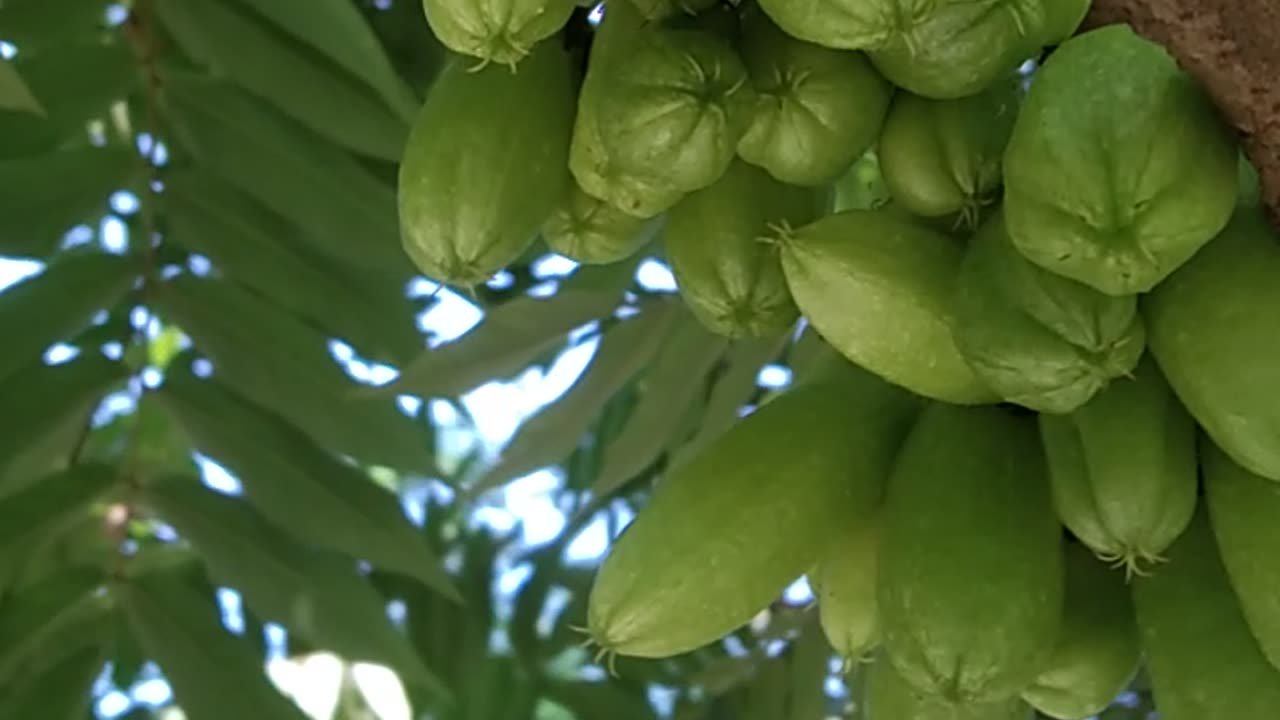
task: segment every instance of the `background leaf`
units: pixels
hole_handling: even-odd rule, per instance
[[[390,398],[351,394],[352,380],[333,359],[326,338],[291,315],[238,286],[220,280],[184,275],[169,281],[154,299],[159,310],[193,339],[199,351],[211,359],[219,375],[230,386],[288,420],[323,446],[334,448],[365,463],[385,465],[409,472],[431,474],[435,469],[430,450],[431,435],[425,421],[405,416]]]
[[[71,335],[85,326],[96,312],[117,302],[137,279],[135,259],[96,252],[84,252],[61,257],[39,274],[25,279],[0,294],[0,335],[8,339],[0,355],[0,380],[36,360],[50,345]],[[36,316],[30,312],[31,307],[41,307],[41,312]]]
[[[586,429],[598,416],[605,403],[642,369],[654,355],[669,331],[678,309],[675,303],[658,301],[648,306],[635,317],[622,321],[605,332],[597,350],[580,379],[558,400],[541,410],[523,424],[501,453],[500,460],[468,489],[476,496],[505,482],[561,461],[573,451]]]
[[[176,133],[191,153],[206,168],[249,193],[305,231],[305,237],[320,252],[352,266],[412,275],[412,266],[400,245],[395,189],[379,180],[349,155],[270,106],[227,83],[196,75],[171,71],[167,74],[166,97]]]
[[[67,149],[45,154],[0,161],[0,254],[44,258],[57,249],[67,232],[80,223],[93,222],[106,211],[110,194],[130,186],[133,174],[140,168],[140,159],[128,148],[111,146],[103,148],[93,147]]]
[[[46,114],[38,99],[34,96],[15,68],[8,62],[0,60],[0,110],[4,110],[30,113],[42,116]]]
[[[134,632],[150,657],[155,659],[171,684],[186,716],[192,720],[224,720],[228,717],[242,717],[263,720],[304,720],[305,716],[269,684],[262,668],[264,660],[254,654],[244,642],[226,632],[220,622],[220,613],[212,598],[198,593],[179,576],[156,573],[113,586],[113,595],[119,599]]]
[[[408,131],[408,123],[341,67],[329,62],[322,54],[257,18],[244,6],[233,0],[185,0],[157,3],[156,10],[170,32],[188,55],[209,66],[323,136],[358,152],[398,163]],[[303,14],[315,13],[310,7]]]
[[[457,599],[459,595],[425,540],[409,521],[394,496],[355,469],[335,459],[291,426],[213,381],[203,381],[179,369],[170,373],[157,396],[191,437],[193,445],[219,461],[239,477],[250,502],[268,519],[302,542],[342,552],[381,567],[413,576],[447,597]]]

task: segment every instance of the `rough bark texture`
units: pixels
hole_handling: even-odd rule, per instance
[[[1166,47],[1184,69],[1204,85],[1226,118],[1238,129],[1246,153],[1261,175],[1264,200],[1274,226],[1280,231],[1280,0],[1094,0],[1085,27],[1091,27],[1127,21],[1136,32]]]

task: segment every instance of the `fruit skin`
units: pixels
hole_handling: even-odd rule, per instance
[[[451,61],[433,86],[410,134],[399,171],[398,203],[403,245],[410,258],[430,278],[452,284],[474,286],[519,257],[532,244],[540,227],[559,201],[569,178],[565,167],[573,118],[574,96],[568,55],[554,43],[543,43],[521,63],[518,74],[496,64],[472,73],[460,57]]]
[[[738,144],[738,153],[744,160],[764,168],[779,181],[806,186],[831,185],[875,142],[889,107],[892,88],[862,53],[832,49],[799,40],[786,34],[756,7],[745,12],[741,50],[757,95],[750,128]]]
[[[693,14],[708,9],[715,5],[717,0],[617,0],[621,2],[630,2],[644,18],[651,21],[658,20],[681,14]]]
[[[877,596],[884,646],[892,663],[905,680],[921,691],[955,703],[997,702],[1014,697],[1031,682],[1048,657],[1060,628],[1064,598],[1062,533],[1054,512],[1043,458],[1032,418],[1000,406],[966,407],[935,402],[925,409],[900,450],[886,490]]]
[[[1132,589],[1148,672],[1161,720],[1259,720],[1280,717],[1280,673],[1266,661],[1246,623],[1222,565],[1204,506],[1200,507],[1186,532],[1170,547],[1169,560],[1156,574],[1135,579]]]
[[[736,159],[722,177],[710,186],[687,196],[667,213],[664,234],[665,253],[681,295],[693,313],[709,330],[732,338],[772,336],[792,326],[799,314],[785,282],[777,247],[761,241],[771,225],[783,222],[805,224],[820,216],[828,201],[827,192],[783,184],[761,169]]]
[[[1280,668],[1280,570],[1275,561],[1280,545],[1280,532],[1275,519],[1280,516],[1280,486],[1241,467],[1206,438],[1200,446],[1208,512],[1223,564],[1252,634],[1256,638],[1263,653],[1274,667]]]
[[[865,720],[1030,720],[1032,716],[1031,708],[1019,698],[1015,697],[992,703],[954,703],[938,696],[921,692],[904,679],[881,652],[867,672],[865,707]]]
[[[962,358],[950,333],[952,284],[963,257],[963,247],[946,236],[883,209],[846,211],[830,215],[806,226],[782,234],[779,240],[786,281],[800,310],[824,338],[851,361],[921,396],[960,404],[995,402],[997,396],[981,382]]]
[[[1237,463],[1259,475],[1280,481],[1280,410],[1269,391],[1280,386],[1280,366],[1271,360],[1280,344],[1280,326],[1274,321],[1280,305],[1280,242],[1259,208],[1243,207],[1223,233],[1140,302],[1146,320],[1151,351],[1178,397],[1215,443]]]
[[[820,624],[829,642],[847,665],[860,659],[879,642],[879,626],[876,605],[876,587],[879,532],[877,517],[852,517],[849,522],[841,523],[834,533],[816,567],[810,575],[812,588],[817,598]]]
[[[662,657],[683,653],[720,638],[752,618],[817,561],[837,525],[859,512],[870,514],[878,504],[894,453],[918,409],[919,400],[838,358],[825,373],[791,389],[759,408],[666,475],[645,507],[614,543],[596,578],[588,600],[588,627],[593,640],[608,652],[645,657]]]
[[[1134,379],[1119,379],[1071,415],[1041,414],[1039,419],[1058,516],[1066,527],[1103,560],[1124,566],[1129,574],[1143,571],[1142,564],[1154,564],[1189,524],[1197,503],[1198,481],[1196,454],[1196,426],[1149,357],[1140,364]]]
[[[896,85],[918,95],[935,99],[954,99],[979,93],[1003,75],[1011,72],[1062,32],[1060,15],[1077,12],[1062,12],[1060,7],[1087,5],[1087,0],[973,0],[966,2],[936,2],[913,22],[909,20],[883,43],[869,50],[869,56],[881,73]]]
[[[1011,245],[1001,210],[997,210],[972,238],[957,277],[952,312],[952,335],[961,355],[981,380],[1007,401],[1045,413],[1069,413],[1083,405],[1114,380],[1133,371],[1145,349],[1145,333],[1134,297],[1110,297],[1075,281],[1054,274],[1029,262]]]
[[[1102,565],[1087,548],[1077,543],[1067,543],[1065,550],[1065,598],[1063,623],[1053,654],[1032,685],[1022,692],[1022,698],[1045,715],[1062,720],[1084,720],[1101,712],[1128,686],[1138,670],[1141,649],[1132,601],[1123,575]]]
[[[1021,253],[1037,264],[1114,296],[1148,292],[1213,238],[1226,224],[1236,203],[1237,151],[1230,132],[1203,91],[1161,47],[1135,35],[1127,25],[1111,25],[1079,35],[1062,44],[1040,69],[1024,104],[1005,155],[1005,207],[1010,235]]]
[[[493,63],[508,65],[513,71],[520,61],[530,53],[534,45],[555,34],[565,25],[576,6],[575,0],[449,0],[422,0],[425,16],[435,36],[447,47],[456,52],[480,58],[484,64]]]
[[[729,43],[705,31],[645,25],[628,3],[617,3],[606,13],[580,94],[568,166],[582,190],[635,217],[650,218],[668,209],[687,193],[710,185],[727,169],[750,122],[755,95],[742,62]]]
[[[970,228],[975,227],[978,209],[998,198],[1003,153],[1013,127],[1020,101],[1019,78],[1011,74],[977,95],[954,100],[931,100],[906,92],[896,93],[880,137],[877,152],[884,180],[893,198],[911,212],[928,218],[962,213]]]
[[[633,255],[653,238],[662,223],[657,219],[640,219],[623,212],[605,202],[586,193],[572,181],[568,190],[542,228],[542,236],[552,251],[584,264],[607,264],[620,261]]]

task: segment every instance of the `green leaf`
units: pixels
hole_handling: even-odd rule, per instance
[[[105,664],[108,655],[103,647],[92,645],[77,649],[39,674],[16,687],[6,691],[0,703],[0,717],[17,719],[38,718],[45,720],[83,720],[89,712],[93,697],[93,685]]]
[[[281,419],[229,390],[216,380],[202,381],[182,368],[173,367],[157,395],[201,451],[219,461],[240,478],[248,501],[269,520],[300,541],[365,559],[376,566],[410,575],[452,600],[460,597],[423,535],[408,521],[395,495],[379,487],[358,470],[338,460]]]
[[[63,628],[77,624],[103,611],[103,597],[94,595],[105,579],[101,571],[82,569],[60,573],[5,597],[0,606],[0,686],[31,662],[33,657],[47,647],[48,639]]]
[[[302,229],[318,251],[350,266],[410,274],[413,267],[401,247],[394,187],[378,179],[350,155],[272,107],[224,81],[171,70],[165,90],[169,112],[176,134],[202,166],[236,185]]]
[[[655,461],[673,442],[678,441],[679,420],[703,393],[706,375],[723,355],[728,342],[725,338],[711,333],[690,313],[684,312],[673,331],[640,381],[642,395],[618,437],[611,442],[605,451],[602,467],[592,489],[593,494],[601,497],[611,495]]]
[[[671,465],[679,464],[717,437],[738,421],[741,410],[759,390],[758,379],[761,368],[776,359],[790,341],[790,332],[776,338],[768,339],[746,339],[733,342],[725,356],[725,369],[715,382],[698,426],[698,432],[674,454]]]
[[[415,324],[415,309],[401,288],[389,283],[374,284],[356,272],[315,254],[299,238],[297,229],[244,194],[217,178],[198,170],[188,170],[166,177],[166,212],[169,240],[208,257],[223,273],[303,319],[312,326],[344,339],[362,352],[391,359],[397,364],[421,350],[424,341]]]
[[[36,361],[49,346],[70,336],[85,327],[99,310],[115,304],[133,284],[137,275],[135,259],[95,252],[86,252],[63,256],[49,265],[39,274],[25,279],[0,293],[0,337],[7,338],[0,358],[0,380]]]
[[[244,641],[229,634],[220,624],[220,612],[212,597],[198,592],[181,579],[157,572],[113,587],[113,593],[119,598],[135,635],[150,657],[157,662],[174,691],[176,701],[190,720],[224,720],[231,717],[253,718],[257,720],[304,720],[305,716],[270,685],[264,670],[264,659],[256,656]]]
[[[573,711],[578,720],[594,720],[598,718],[609,718],[613,720],[657,720],[658,716],[645,697],[628,691],[618,684],[611,682],[592,683],[588,682],[553,682],[545,689],[545,696]]]
[[[398,633],[387,616],[384,602],[367,579],[357,573],[353,562],[329,552],[300,546],[274,527],[243,501],[217,494],[202,487],[196,477],[168,476],[148,483],[141,498],[145,504],[196,548],[212,576],[220,583],[236,588],[264,620],[275,621],[310,640],[316,647],[331,650],[353,662],[382,663],[397,669],[402,677],[446,698],[449,694],[440,679],[425,666],[403,635]]]
[[[429,427],[424,420],[406,417],[391,398],[356,395],[350,392],[354,382],[328,352],[328,339],[288,313],[239,286],[220,280],[183,274],[160,287],[152,299],[155,306],[168,320],[177,324],[192,338],[198,350],[212,360],[218,374],[232,387],[279,415],[323,445],[367,463],[383,465],[410,472],[428,474],[435,472]]]
[[[127,147],[114,146],[102,148],[90,147],[63,150],[41,155],[12,159],[0,159],[0,254],[16,256],[45,257],[53,253],[69,230],[80,223],[94,223],[107,212],[109,195],[129,186],[133,174],[140,166],[139,160]]]
[[[116,485],[119,470],[111,466],[99,464],[84,464],[54,473],[13,494],[0,498],[0,554],[12,548],[29,548],[38,542],[53,539],[73,525],[99,499]]]
[[[37,478],[66,466],[69,437],[78,435],[89,413],[109,389],[127,376],[127,368],[98,354],[85,354],[70,362],[54,366],[35,364],[0,382],[0,407],[4,408],[7,425],[0,434],[0,496],[13,492]]]
[[[20,53],[14,64],[35,97],[39,98],[46,112],[43,117],[24,112],[0,110],[0,157],[13,157],[41,153],[52,149],[78,132],[87,141],[87,122],[105,112],[112,102],[127,95],[137,82],[135,64],[128,50],[118,45],[107,45],[93,41],[83,41],[35,53]]]
[[[469,492],[475,496],[511,480],[561,461],[572,452],[610,398],[649,363],[666,337],[679,309],[675,303],[659,301],[642,310],[638,316],[622,321],[604,333],[595,354],[580,378],[559,400],[541,410],[521,425],[514,437],[501,452],[499,461],[474,483]]]
[[[0,60],[0,110],[23,112],[42,116],[46,115],[44,108],[32,93],[15,68],[8,61]]]
[[[828,716],[825,685],[833,652],[815,613],[810,613],[807,624],[790,649],[790,698],[788,720],[825,720]]]
[[[350,0],[251,0],[248,4],[259,14],[327,56],[349,72],[360,77],[379,92],[388,105],[396,109],[404,121],[411,121],[420,104],[397,73],[378,38]]]
[[[747,690],[746,710],[742,720],[777,720],[786,716],[790,687],[789,658],[781,655],[761,664],[757,675]]]
[[[0,38],[17,45],[25,53],[38,52],[47,48],[61,46],[90,38],[104,26],[106,0],[5,0],[0,6]]]
[[[406,366],[396,381],[381,387],[380,391],[436,397],[458,396],[489,380],[513,375],[562,342],[571,331],[609,314],[617,305],[634,276],[638,259],[613,265],[579,267],[556,293],[548,297],[523,296],[490,309],[476,327],[455,341],[426,351]]]
[[[398,163],[410,125],[353,76],[304,43],[263,22],[238,3],[221,0],[185,0],[181,2],[162,2],[155,5],[158,15],[186,54],[270,103],[314,131],[357,152]]]

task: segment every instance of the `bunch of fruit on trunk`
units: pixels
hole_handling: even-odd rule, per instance
[[[777,335],[804,318],[829,354],[795,385],[665,472],[647,505],[618,539],[595,580],[587,622],[592,639],[608,653],[665,658],[712,643],[749,622],[801,574],[810,578],[828,640],[846,660],[871,660],[865,711],[871,720],[961,719],[1086,718],[1100,711],[1145,667],[1163,720],[1280,719],[1280,397],[1280,360],[1280,241],[1258,206],[1255,175],[1203,89],[1160,47],[1118,24],[1081,31],[1088,0],[608,0],[586,55],[566,38],[574,0],[425,1],[427,20],[455,56],[429,93],[400,168],[400,209],[405,249],[428,277],[457,286],[474,286],[523,255],[539,237],[553,250],[588,265],[621,262],[657,240],[687,306],[706,327],[734,339]],[[888,201],[852,207],[838,190],[851,168],[870,159],[878,166]]]

